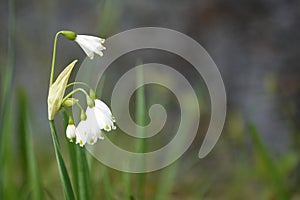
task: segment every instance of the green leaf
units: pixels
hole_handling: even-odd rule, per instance
[[[80,147],[79,145],[76,145],[77,164],[78,168],[78,181],[79,199],[82,200],[89,200],[91,191],[90,190],[91,186],[89,169],[86,156],[86,151],[84,147]]]
[[[288,195],[284,186],[283,178],[279,172],[276,165],[274,163],[269,154],[268,150],[264,145],[260,137],[260,135],[255,125],[251,123],[248,127],[250,134],[252,138],[255,149],[258,157],[261,159],[266,170],[269,180],[273,187],[273,191],[276,196],[276,199],[283,200],[289,199]]]
[[[53,120],[50,120],[49,122],[51,130],[52,137],[57,161],[59,173],[61,180],[65,197],[66,200],[73,200],[75,199],[71,183],[66,167],[62,156],[60,150],[59,144],[56,132],[55,125]]]
[[[146,114],[145,96],[144,87],[140,87],[137,91],[136,116],[136,122],[141,126],[145,126],[145,112]],[[138,180],[137,195],[137,199],[144,199],[145,185],[146,179],[146,175],[145,173],[142,173],[138,174]],[[144,153],[146,150],[146,139],[142,138],[140,138],[136,143],[136,152],[140,153]],[[137,73],[137,85],[142,85],[144,81],[143,70],[142,68],[138,68]],[[143,168],[145,167],[145,160],[141,160],[140,164],[139,162],[138,164]],[[138,60],[136,65],[141,65],[143,61]],[[140,133],[137,133],[142,136],[145,134],[142,130]]]
[[[69,154],[71,169],[73,181],[73,184],[75,192],[77,199],[79,198],[79,192],[78,187],[79,189],[78,183],[79,185],[78,178],[78,173],[77,158],[76,153],[77,155],[76,149],[76,145],[73,143],[71,141],[70,143],[68,138],[66,138],[67,142],[67,143]],[[67,112],[63,112],[64,130],[65,133],[66,131],[66,129],[68,125],[69,119]]]
[[[32,194],[32,199],[38,200],[43,199],[43,191],[41,183],[39,170],[38,170],[36,158],[34,152],[34,147],[32,139],[32,131],[31,122],[30,118],[28,105],[25,93],[22,89],[19,93],[19,104],[18,108],[19,112],[19,132],[18,130],[20,141],[20,154],[22,159],[23,172],[25,176],[25,184],[28,184],[30,188],[29,189]]]
[[[92,185],[90,177],[89,169],[87,160],[85,148],[80,147],[80,146],[75,144],[75,143],[68,142],[68,146],[70,157],[72,172],[74,180],[74,184],[76,191],[77,198],[81,200],[87,200],[91,199],[91,191]],[[68,124],[68,117],[67,113],[64,112],[63,116],[64,120],[65,130]]]
[[[10,141],[9,134],[8,129],[10,128],[11,124],[10,112],[9,109],[11,109],[12,83],[14,67],[15,47],[15,0],[8,0],[8,14],[9,12],[8,21],[8,45],[7,64],[5,72],[1,72],[1,92],[0,97],[1,95],[0,120],[0,177],[0,199],[3,199],[5,193],[4,188],[4,182],[5,184],[4,175],[5,177],[4,171],[6,168],[8,163],[6,161],[7,158],[5,154],[6,148],[7,147],[9,148],[10,143],[6,145],[6,137]],[[8,164],[8,169],[10,169],[10,166]]]

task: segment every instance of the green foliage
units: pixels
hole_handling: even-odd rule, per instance
[[[22,171],[24,175],[24,185],[28,185],[28,189],[32,194],[30,199],[37,200],[43,199],[43,187],[40,178],[40,173],[38,169],[36,158],[34,151],[34,146],[32,138],[32,129],[31,124],[32,124],[30,116],[30,110],[28,107],[27,98],[24,90],[19,91],[18,106],[19,116],[18,132],[20,140],[19,142],[20,148],[20,154],[19,154],[22,159]]]
[[[55,152],[58,168],[60,177],[62,184],[63,190],[65,195],[65,199],[68,200],[73,200],[75,199],[71,183],[66,167],[60,150],[59,142],[57,136],[55,125],[53,120],[49,121],[52,137]]]
[[[277,199],[282,200],[290,199],[289,198],[284,185],[284,178],[283,178],[274,162],[271,158],[267,149],[261,140],[260,135],[255,125],[251,124],[249,126],[249,130],[255,149],[257,155],[262,162],[268,177],[269,181],[272,185],[274,194],[276,194]]]

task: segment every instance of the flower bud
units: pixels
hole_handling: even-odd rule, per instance
[[[78,60],[75,60],[67,66],[59,75],[53,84],[50,86],[48,94],[48,119],[53,121],[54,117],[60,109],[61,107],[63,98],[68,81],[69,78],[73,68],[75,65],[77,61]]]
[[[74,105],[74,104],[78,102],[78,99],[74,98],[69,98],[65,100],[62,104],[62,106],[66,107],[70,107]]]
[[[76,136],[76,128],[74,124],[70,124],[67,126],[66,133],[67,138],[71,139],[70,140],[70,141],[74,141],[73,140]]]

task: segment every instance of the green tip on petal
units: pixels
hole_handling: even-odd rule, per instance
[[[82,121],[84,121],[88,118],[87,117],[84,111],[82,109],[81,114],[80,116]]]
[[[77,36],[77,34],[75,32],[71,31],[61,31],[61,34],[67,38],[67,39],[71,40],[75,40]]]

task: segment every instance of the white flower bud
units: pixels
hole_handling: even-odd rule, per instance
[[[73,140],[76,136],[76,130],[77,132],[75,125],[74,124],[70,124],[67,126],[66,133],[67,138],[71,139],[70,140],[70,141],[74,141]]]

